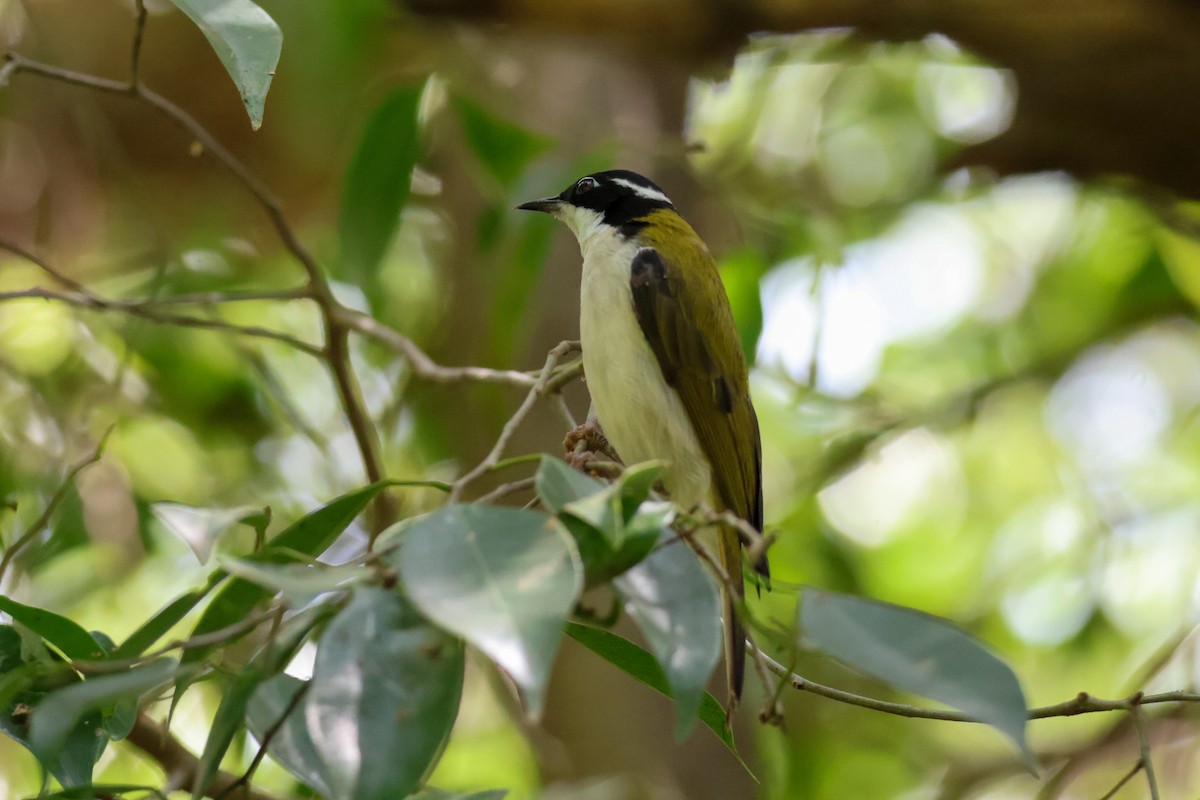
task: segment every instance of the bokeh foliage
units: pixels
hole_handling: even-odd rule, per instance
[[[753,386],[762,427],[775,589],[750,603],[763,628],[792,630],[801,584],[898,603],[952,619],[988,644],[1018,673],[1031,706],[1064,701],[1085,690],[1102,697],[1194,687],[1200,346],[1193,318],[1200,258],[1189,207],[1148,201],[1142,187],[1049,173],[1000,177],[970,168],[970,145],[1004,134],[1021,80],[940,37],[886,45],[839,31],[756,38],[733,59],[642,66],[637,55],[531,33],[440,26],[400,14],[380,0],[261,4],[286,35],[260,132],[253,134],[221,60],[186,17],[151,3],[140,76],[208,126],[282,199],[297,231],[331,273],[339,300],[414,338],[442,363],[535,369],[553,343],[576,334],[577,255],[564,233],[509,209],[595,168],[619,165],[654,174],[717,252],[747,349],[758,357]],[[177,638],[235,623],[270,586],[291,598],[347,588],[344,573],[296,576],[288,559],[322,552],[333,565],[361,556],[368,532],[332,499],[367,483],[344,413],[320,363],[285,344],[8,296],[0,307],[0,529],[6,546],[37,522],[70,465],[110,432],[100,460],[67,489],[45,531],[21,550],[2,586],[6,597],[63,615],[36,632],[68,658],[97,629],[126,644],[152,612],[192,589],[156,634]],[[1045,774],[1029,776],[1008,741],[983,727],[895,718],[785,689],[785,729],[758,726],[748,710],[734,728],[757,785],[720,740],[728,733],[697,685],[689,689],[707,726],[678,743],[673,706],[565,637],[548,688],[549,661],[527,671],[488,648],[460,610],[458,629],[433,610],[450,576],[394,569],[430,595],[362,587],[258,653],[237,681],[254,648],[210,654],[219,678],[196,683],[173,709],[172,730],[199,755],[215,730],[232,744],[222,766],[239,773],[258,750],[239,722],[261,737],[296,694],[295,679],[274,677],[297,653],[300,676],[315,655],[302,641],[316,625],[362,668],[346,695],[303,697],[306,714],[345,712],[397,662],[437,651],[436,696],[464,698],[431,784],[463,793],[508,787],[511,797],[953,797],[1102,796],[1137,760],[1137,742],[1124,714],[1033,722],[1027,732]],[[17,75],[0,92],[0,237],[34,247],[71,277],[108,298],[167,298],[187,293],[274,290],[302,281],[257,208],[191,141],[135,103]],[[520,397],[512,387],[424,382],[392,348],[354,337],[350,355],[391,477],[450,481],[483,458]],[[130,8],[98,2],[86,20],[71,3],[0,0],[0,38],[23,55],[106,76],[127,68]],[[1183,708],[1153,713],[1159,779],[1170,796],[1196,792],[1195,729]],[[202,308],[198,314],[319,342],[321,319],[305,304],[264,300]],[[79,701],[82,729],[118,731],[129,719],[117,699],[163,684],[167,661],[153,660]],[[911,699],[808,648],[793,663],[804,676],[866,695]],[[424,620],[438,620],[546,698],[541,728],[531,729],[496,669]],[[308,785],[345,794],[346,766],[296,730],[282,738],[311,770]],[[160,775],[129,748],[108,746],[94,774],[106,783],[161,785]],[[14,797],[37,793],[37,762],[13,740],[0,740],[0,782]],[[559,452],[563,422],[543,406],[517,434],[512,453]],[[585,577],[575,516],[554,507],[564,531],[527,536]],[[256,545],[321,507],[343,512],[314,539],[289,539],[264,560]],[[0,293],[51,285],[27,260],[2,257]],[[395,489],[400,512],[411,518],[442,503],[435,487]],[[36,635],[14,641],[5,627],[0,661],[38,656]],[[229,607],[209,601],[208,576],[218,565],[237,576],[210,596],[254,595]],[[293,792],[294,778],[268,758],[254,784]],[[544,624],[525,638],[547,658],[560,646]],[[310,667],[313,675],[350,673],[330,650]],[[650,628],[617,627],[667,661]],[[442,707],[398,685],[388,688],[417,710]],[[662,691],[678,676],[649,672],[641,680]],[[576,383],[566,399],[580,418],[587,400]],[[608,660],[650,663],[609,643]],[[520,463],[494,476],[497,483],[534,472]],[[73,717],[51,730],[71,743]],[[1137,780],[1120,797],[1147,796]],[[348,501],[359,512],[375,489]],[[373,639],[372,619],[393,633]]]

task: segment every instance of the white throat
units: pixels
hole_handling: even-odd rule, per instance
[[[656,359],[636,318],[630,286],[630,268],[635,255],[645,247],[634,238],[626,238],[617,227],[605,224],[599,212],[568,206],[558,214],[577,237],[583,257],[580,327],[585,375],[596,413],[611,443],[627,464],[656,459],[666,462],[662,483],[685,508],[707,498],[711,484],[711,469],[676,390],[667,384]]]
[[[598,236],[608,227],[604,225],[602,213],[589,209],[571,205],[563,205],[556,214],[570,229],[575,236],[579,244],[585,260],[595,244]]]

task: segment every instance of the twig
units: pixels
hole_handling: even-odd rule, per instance
[[[1144,700],[1140,693],[1131,698],[1129,702],[1129,711],[1132,717],[1138,740],[1139,750],[1139,764],[1145,773],[1151,800],[1160,800],[1160,796],[1153,764],[1149,737],[1142,707]]]
[[[524,372],[509,370],[496,370],[474,366],[460,367],[448,367],[437,364],[413,341],[399,332],[366,314],[348,309],[341,314],[345,325],[360,334],[383,344],[400,354],[408,361],[414,373],[421,378],[432,383],[448,384],[470,381],[505,384],[525,388],[533,388],[538,382],[537,376]]]
[[[18,552],[47,528],[54,514],[66,497],[76,478],[83,470],[99,461],[108,438],[112,430],[111,426],[103,435],[91,453],[71,467],[39,516],[22,535],[17,538],[5,551],[0,560],[0,585],[2,585],[6,572]]]
[[[193,786],[198,772],[199,760],[163,726],[142,711],[137,717],[134,726],[126,740],[159,764],[170,779],[173,786]],[[239,779],[224,771],[218,771],[205,792],[208,797],[225,797]],[[244,786],[229,797],[238,800],[276,800],[274,796]]]
[[[338,325],[330,314],[324,316],[326,342],[325,353],[340,404],[357,443],[367,478],[370,483],[377,483],[386,477],[381,456],[378,433],[368,414],[358,378],[352,368],[347,329]],[[398,517],[395,499],[386,489],[378,494],[370,509],[369,546],[373,545],[377,536]]]
[[[759,713],[759,722],[780,727],[783,723],[784,719],[780,698],[782,689],[781,685],[786,681],[776,681],[772,680],[767,664],[762,657],[763,651],[758,647],[752,632],[749,626],[743,626],[746,650],[751,656],[760,680],[764,689],[764,704]]]
[[[536,478],[531,477],[499,485],[496,489],[480,497],[475,502],[482,504],[486,504],[493,503],[509,495],[529,490],[535,487],[536,483]]]
[[[325,327],[327,360],[340,402],[355,439],[368,478],[373,482],[385,477],[376,432],[367,412],[356,377],[350,365],[345,336],[348,327],[345,321],[346,308],[336,299],[331,286],[312,254],[303,246],[284,214],[280,202],[231,152],[192,116],[175,104],[137,82],[124,83],[59,68],[10,53],[7,58],[15,67],[9,74],[27,73],[99,91],[130,95],[151,107],[188,133],[249,192],[265,211],[284,247],[301,265],[307,275],[309,295],[319,306]],[[378,533],[396,514],[395,498],[383,491],[374,502],[372,533]]]
[[[1102,796],[1099,800],[1112,800],[1123,787],[1143,769],[1142,764],[1139,760],[1106,794]]]
[[[817,683],[792,672],[763,651],[762,657],[772,672],[787,678],[795,689],[825,697],[840,702],[898,716],[958,722],[981,723],[980,719],[959,711],[928,708],[880,700],[856,694]],[[1167,703],[1200,702],[1200,693],[1178,690],[1147,695],[1135,694],[1129,698],[1118,700],[1103,700],[1082,692],[1072,699],[1061,703],[1030,709],[1028,715],[1029,720],[1116,711],[1130,711],[1131,707]]]
[[[279,342],[315,357],[323,357],[324,353],[322,349],[293,336],[272,329],[255,326],[244,326],[215,319],[159,312],[152,309],[151,305],[143,301],[130,302],[110,300],[91,293],[85,294],[57,292],[39,288],[0,293],[0,302],[33,299],[59,302],[86,309],[124,313],[134,317],[158,324],[228,332],[237,335]],[[7,243],[0,242],[0,249],[13,251]]]
[[[758,531],[748,522],[730,511],[724,511],[718,512],[708,508],[703,508],[704,520],[710,524],[722,524],[732,528],[736,531],[747,551],[747,561],[751,564],[757,564],[775,540],[776,536],[772,534],[764,534]]]
[[[131,90],[136,90],[139,84],[140,63],[143,38],[147,20],[147,10],[145,6],[145,0],[135,0],[136,17],[131,49],[130,84]]]
[[[265,731],[258,750],[243,774],[221,792],[213,795],[213,800],[223,800],[239,787],[249,787],[249,782],[266,755],[269,745],[302,701],[311,686],[311,682],[304,682],[300,688],[294,693],[278,719]]]
[[[286,606],[277,603],[258,615],[245,618],[217,630],[193,636],[183,640],[174,640],[154,650],[127,659],[75,660],[70,662],[70,669],[85,674],[102,674],[125,671],[141,663],[154,660],[175,650],[186,650],[224,643],[252,630],[266,622],[277,618]]]
[[[467,486],[494,467],[499,461],[516,430],[526,417],[539,397],[543,395],[546,384],[559,360],[575,346],[575,342],[563,342],[550,350],[539,376],[516,411],[505,424],[492,449],[478,465],[454,482],[448,501],[452,503],[458,500]]]
[[[553,394],[553,402],[554,406],[558,411],[569,429],[575,429],[579,425],[571,412],[564,396],[560,393]]]

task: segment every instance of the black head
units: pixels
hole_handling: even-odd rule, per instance
[[[612,170],[585,175],[556,196],[528,202],[518,206],[519,209],[543,211],[559,216],[565,205],[595,211],[602,219],[604,224],[624,229],[639,227],[634,221],[657,209],[674,209],[671,201],[657,185],[643,176],[628,170]]]

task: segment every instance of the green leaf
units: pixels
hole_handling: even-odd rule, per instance
[[[218,556],[218,563],[230,573],[277,593],[281,593],[291,606],[298,607],[305,605],[320,594],[347,589],[372,579],[373,573],[367,568],[360,565],[342,565],[338,566],[291,564],[274,564],[225,556]]]
[[[718,588],[690,548],[668,531],[663,534],[659,547],[644,560],[614,580],[614,587],[625,602],[627,611],[644,634],[651,650],[665,670],[676,705],[676,738],[682,740],[693,726],[709,677],[720,659],[723,633]]]
[[[816,589],[804,589],[798,620],[805,639],[819,650],[856,669],[899,688],[929,698],[966,712],[1010,737],[1028,759],[1033,759],[1024,734],[1029,712],[1019,682],[1012,670],[961,629],[945,620],[904,607]]]
[[[341,496],[290,525],[268,543],[268,548],[278,551],[293,551],[315,557],[328,548],[378,494],[393,484],[385,481],[375,483]],[[192,637],[218,631],[244,618],[251,609],[270,594],[269,590],[237,577],[222,589],[207,607],[191,634]],[[218,645],[209,645],[185,650],[181,663],[192,663],[202,659]],[[277,555],[277,561],[287,560],[283,555]],[[263,554],[265,558],[271,558],[271,554]]]
[[[227,576],[223,571],[219,570],[210,575],[208,582],[204,587],[185,594],[175,599],[144,623],[119,646],[115,649],[111,656],[114,660],[132,658],[140,655],[163,636],[181,620],[214,588]]]
[[[126,672],[100,676],[67,686],[48,695],[35,707],[31,715],[29,727],[29,747],[43,762],[58,755],[67,743],[69,735],[88,713],[130,698],[138,698],[147,692],[169,681],[177,669],[177,663],[172,659],[164,658],[143,666],[134,667]]]
[[[19,603],[0,594],[0,610],[8,614],[17,622],[25,626],[59,649],[68,658],[74,660],[87,660],[99,658],[104,655],[102,647],[90,633],[76,623],[67,618],[50,611]]]
[[[541,460],[535,479],[537,493],[550,509],[556,513],[560,511],[568,504],[601,491],[605,488],[605,484],[571,467],[560,459],[544,455]]]
[[[308,682],[283,674],[260,684],[250,700],[246,716],[248,728],[261,743],[266,736],[267,732],[279,725],[268,746],[269,754],[292,775],[322,796],[334,797],[333,789],[326,783],[319,766],[321,762],[308,731],[303,710],[292,707],[297,693],[307,688]],[[283,723],[278,725],[289,708],[294,708]]]
[[[390,800],[415,791],[441,749],[458,712],[464,673],[464,650],[461,642],[428,625],[404,627],[409,616],[400,597],[381,589],[369,588],[356,591],[352,602],[335,618],[322,636],[314,667],[311,687],[304,701],[304,717],[325,781],[333,790],[332,796],[364,800]]]
[[[531,161],[549,149],[553,144],[553,140],[493,115],[466,97],[457,96],[452,103],[460,119],[468,146],[489,174],[506,190],[511,189]]]
[[[334,604],[324,603],[310,607],[290,618],[279,627],[269,644],[238,672],[222,693],[222,698],[209,729],[209,734],[198,764],[193,785],[193,797],[197,800],[204,796],[218,770],[221,761],[243,724],[251,698],[260,684],[281,672],[297,653],[314,628],[334,613],[336,608]]]
[[[161,501],[150,506],[154,516],[169,530],[181,539],[193,552],[201,564],[207,563],[218,540],[226,532],[235,526],[242,524],[255,528],[263,523],[265,515],[261,506],[243,506],[231,508],[206,508]]]
[[[248,669],[239,673],[229,685],[222,690],[221,700],[209,729],[209,734],[196,769],[193,792],[194,800],[203,798],[224,756],[243,722],[247,705],[264,676],[258,670]]]
[[[281,52],[283,36],[279,27],[265,11],[249,0],[172,0],[202,31],[236,85],[254,129],[258,129],[262,123],[265,101]]]
[[[364,280],[374,275],[393,238],[410,193],[412,172],[421,151],[418,111],[422,90],[419,86],[392,91],[375,110],[365,126],[346,175],[339,217],[339,235],[341,260],[346,276]]]
[[[627,467],[615,482],[595,494],[567,503],[562,509],[562,513],[571,515],[587,523],[605,535],[614,550],[621,549],[628,533],[626,524],[633,516],[642,502],[646,500],[662,469],[661,462],[651,461]]]
[[[12,626],[0,626],[0,730],[24,746],[29,747],[29,709],[36,708],[49,693],[64,686],[79,683],[79,677],[62,662],[47,663],[23,661],[22,635]],[[101,729],[102,721],[99,710],[83,717],[66,735],[65,742],[58,752],[42,758],[41,764],[65,786],[80,786],[90,783],[93,766],[103,753],[107,740]]]
[[[503,800],[508,790],[492,790],[465,794],[450,792],[430,787],[410,796],[406,800]]]
[[[653,655],[635,644],[606,630],[569,622],[565,627],[566,634],[636,680],[670,698],[670,688],[665,674]],[[731,729],[727,722],[725,710],[711,694],[706,692],[701,699],[698,715],[701,722],[713,732],[749,773],[749,768],[738,754]]]
[[[411,525],[400,539],[400,547],[387,556],[400,575],[405,593],[429,619],[466,639],[506,670],[524,691],[531,716],[539,717],[550,669],[561,639],[562,623],[575,604],[582,587],[583,569],[574,542],[557,519],[541,513],[509,508],[455,505],[441,508]]]
[[[544,455],[536,477],[537,492],[547,506],[559,513],[560,518],[576,542],[585,568],[585,584],[592,586],[609,581],[643,559],[649,552],[659,537],[660,530],[670,524],[675,511],[670,504],[647,501],[636,507],[634,502],[649,471],[635,470],[631,480],[618,486],[608,486],[570,467],[558,459]],[[571,512],[568,507],[578,510],[608,528],[603,530]],[[621,545],[615,548],[611,543],[620,539]],[[600,496],[598,501],[589,500]]]

